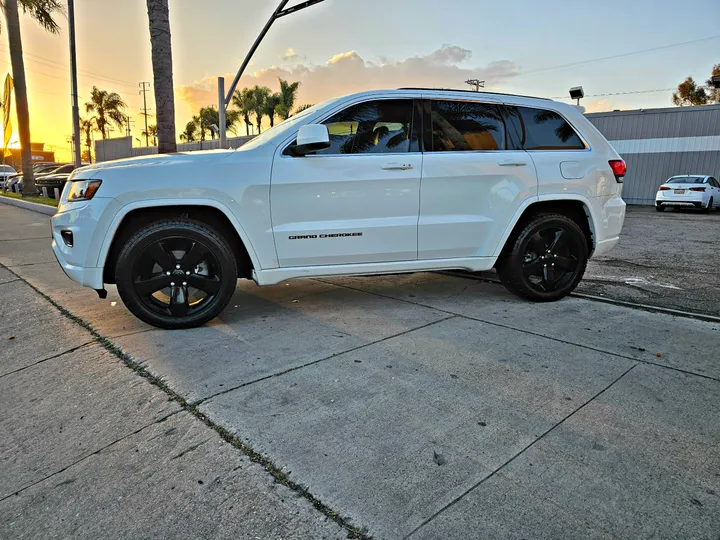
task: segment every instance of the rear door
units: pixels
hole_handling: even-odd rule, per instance
[[[533,163],[526,152],[517,149],[506,126],[506,109],[502,104],[450,99],[427,99],[424,103],[424,154],[418,232],[418,258],[424,259],[464,258],[493,255],[500,240],[511,219],[523,202],[537,196],[537,180]]]
[[[418,133],[414,127],[414,98],[400,99],[376,99],[351,105],[322,122],[329,130],[331,147],[303,157],[291,157],[286,145],[279,148],[274,159],[271,183],[271,207],[273,231],[280,267],[405,261],[417,259],[417,229],[420,183],[423,157],[419,150]]]

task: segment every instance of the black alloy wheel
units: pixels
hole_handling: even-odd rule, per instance
[[[574,290],[584,274],[588,256],[587,240],[582,230],[571,218],[557,214],[539,215],[529,223],[516,238],[510,250],[501,260],[497,268],[501,280],[511,292],[536,301],[553,301],[562,298]]]
[[[201,325],[218,315],[227,304],[234,292],[237,279],[237,270],[234,256],[226,241],[214,230],[198,222],[169,220],[155,223],[139,231],[126,243],[119,256],[116,268],[116,280],[119,294],[130,311],[143,321],[162,328],[187,328]]]

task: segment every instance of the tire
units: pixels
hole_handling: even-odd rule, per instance
[[[119,295],[126,306],[136,317],[149,324],[163,329],[177,329],[197,327],[215,318],[227,305],[235,291],[237,283],[237,269],[235,256],[230,246],[220,233],[203,223],[189,219],[164,219],[149,224],[132,235],[123,246],[118,257],[115,272],[116,283]]]
[[[582,278],[587,264],[588,254],[587,240],[584,233],[575,221],[561,214],[542,214],[535,217],[528,223],[507,248],[497,268],[500,279],[507,289],[516,295],[538,302],[556,301],[570,294],[576,287]],[[555,264],[561,266],[562,274],[558,277],[555,270]]]
[[[657,212],[663,212],[665,209],[665,207],[661,205],[656,205],[655,208]]]
[[[708,202],[708,205],[702,210],[706,213],[710,213],[712,211],[713,207],[713,198],[711,197]]]

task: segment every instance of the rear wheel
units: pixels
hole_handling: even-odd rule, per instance
[[[713,207],[713,198],[711,197],[708,202],[708,204],[706,208],[703,210],[707,213],[709,213],[712,211]]]
[[[665,207],[661,205],[656,205],[655,208],[657,212],[663,212],[665,209]]]
[[[557,214],[538,215],[521,231],[497,267],[498,274],[503,284],[512,292],[520,296],[536,301],[554,301],[564,297],[574,290],[584,274],[588,256],[588,249],[585,235],[577,223],[565,216]]]
[[[226,306],[235,291],[237,280],[237,269],[234,255],[229,245],[220,234],[203,223],[186,219],[168,219],[155,222],[139,230],[126,242],[118,256],[115,273],[117,287],[121,298],[131,312],[145,322],[157,327],[169,329],[189,328],[201,325],[216,317]]]

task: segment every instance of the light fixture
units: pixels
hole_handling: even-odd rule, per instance
[[[585,94],[582,86],[578,86],[570,89],[569,92],[571,99],[575,99],[578,101],[577,102],[578,107],[580,103],[580,99],[584,98]]]

